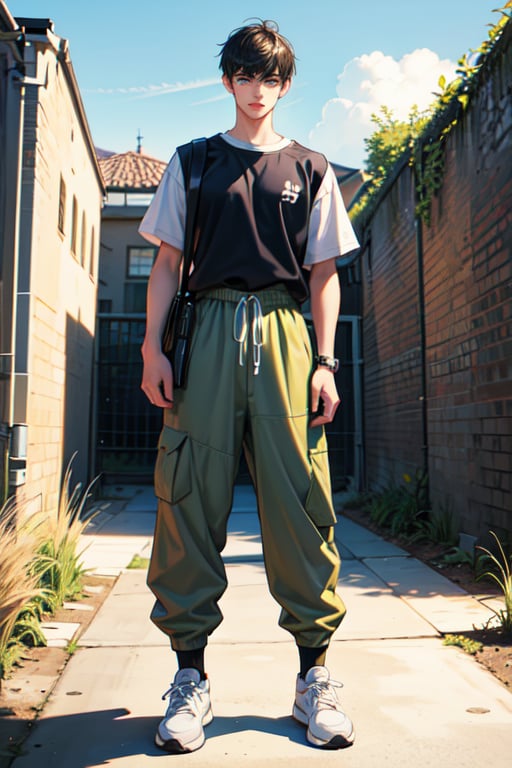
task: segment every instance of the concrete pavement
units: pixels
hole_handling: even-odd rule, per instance
[[[328,664],[333,678],[344,682],[341,700],[356,725],[355,745],[338,753],[316,749],[306,743],[304,729],[290,718],[297,664],[294,641],[276,625],[279,611],[266,586],[254,497],[250,489],[238,487],[230,520],[228,543],[224,555],[230,584],[221,604],[225,619],[209,643],[207,658],[215,719],[207,730],[207,742],[201,750],[186,756],[168,756],[153,745],[154,731],[165,707],[160,698],[177,669],[165,637],[154,628],[148,618],[153,600],[145,584],[145,571],[125,570],[134,554],[149,557],[156,503],[150,488],[120,488],[118,500],[102,502],[100,512],[84,538],[84,564],[99,573],[120,574],[114,588],[82,638],[25,746],[25,754],[14,761],[14,768],[89,768],[105,765],[127,768],[144,768],[163,760],[207,767],[305,766],[342,764],[348,768],[408,767],[503,768],[511,766],[512,742],[512,694],[464,652],[441,644],[441,632],[465,632],[486,621],[491,613],[484,597],[474,598],[397,547],[343,517],[337,525],[337,538],[344,559],[339,589],[349,611],[329,650]]]

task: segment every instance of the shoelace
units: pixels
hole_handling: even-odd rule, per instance
[[[308,694],[312,695],[317,699],[319,704],[327,708],[337,709],[339,705],[339,701],[336,692],[333,688],[342,688],[343,684],[334,680],[330,680],[325,682],[321,681],[315,681],[307,686]]]
[[[238,303],[235,310],[233,324],[233,336],[235,340],[239,345],[239,365],[243,367],[245,358],[246,344],[248,329],[248,313],[252,309],[251,333],[252,339],[252,344],[254,375],[258,375],[261,363],[262,331],[262,320],[263,314],[261,304],[257,296],[250,295],[247,297],[242,297]]]
[[[199,708],[199,702],[200,694],[198,690],[198,684],[193,681],[186,681],[182,683],[173,683],[167,691],[162,696],[162,701],[169,697],[169,702],[167,710],[168,714],[176,714],[179,710],[192,713]]]

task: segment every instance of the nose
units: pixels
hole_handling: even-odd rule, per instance
[[[255,96],[257,95],[261,95],[263,91],[263,83],[259,80],[255,78],[253,78],[252,83],[252,91]]]

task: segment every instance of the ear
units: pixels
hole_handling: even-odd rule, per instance
[[[222,77],[222,82],[224,86],[229,93],[233,94],[234,92],[231,81],[225,74]]]
[[[280,91],[279,98],[281,98],[287,94],[290,89],[291,85],[291,79],[287,79],[283,84]]]

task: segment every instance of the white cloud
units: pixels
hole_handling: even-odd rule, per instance
[[[371,114],[379,114],[381,106],[389,107],[397,119],[406,119],[415,104],[421,111],[434,101],[434,92],[439,90],[438,84],[439,76],[444,75],[449,82],[455,75],[456,64],[446,59],[442,61],[435,52],[424,48],[406,54],[398,61],[380,51],[374,51],[351,60],[338,77],[337,94],[324,105],[321,119],[309,133],[309,142],[311,146],[325,153],[331,161],[355,167],[363,166],[365,151],[364,139],[370,136],[375,127],[371,121]]]

